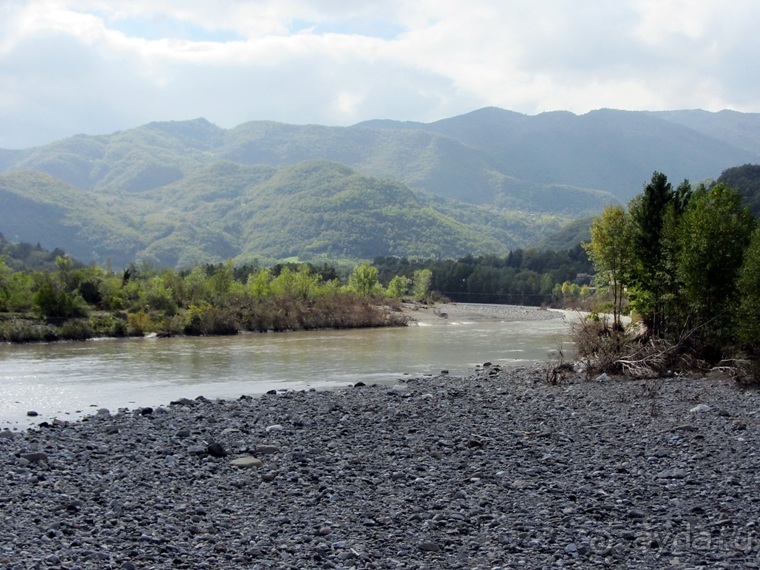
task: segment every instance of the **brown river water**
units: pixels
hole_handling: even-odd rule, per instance
[[[535,321],[458,323],[445,326],[414,326],[399,328],[255,334],[246,334],[230,337],[194,337],[130,339],[23,345],[0,345],[0,428],[22,428],[55,418],[70,420],[104,407],[113,412],[121,408],[167,405],[174,399],[200,397],[234,399],[244,394],[255,395],[274,389],[320,389],[344,386],[358,382],[392,384],[406,378],[449,371],[451,375],[469,375],[485,361],[506,365],[549,361],[552,352],[571,349],[567,323],[561,319]],[[26,415],[31,409],[40,415],[31,418]]]

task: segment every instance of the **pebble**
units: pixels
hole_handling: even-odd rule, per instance
[[[481,366],[472,376],[408,378],[401,392],[370,386],[333,391],[286,392],[231,401],[180,399],[165,407],[95,414],[80,421],[0,434],[0,568],[259,568],[464,568],[631,567],[758,567],[757,508],[747,497],[760,496],[760,456],[754,444],[760,439],[760,392],[740,391],[727,380],[666,378],[654,399],[619,377],[600,383],[576,379],[548,385],[545,373],[532,368],[498,368],[491,363],[487,379]],[[686,413],[707,396],[715,413]],[[699,539],[710,536],[709,550]]]

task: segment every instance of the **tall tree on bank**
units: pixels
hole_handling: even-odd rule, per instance
[[[738,285],[740,301],[737,317],[739,325],[739,338],[748,348],[755,357],[760,356],[760,227],[754,233],[749,246],[745,254],[743,263],[739,276]]]
[[[692,194],[690,183],[685,180],[675,191],[665,174],[655,171],[649,183],[644,188],[644,192],[630,201],[629,210],[631,229],[631,247],[633,262],[629,272],[630,289],[629,294],[633,306],[642,317],[650,332],[657,336],[664,332],[668,304],[672,306],[677,288],[674,258],[677,254],[676,239],[678,225]]]
[[[600,285],[608,286],[612,296],[613,314],[613,329],[618,330],[622,329],[621,319],[624,296],[624,290],[627,283],[627,275],[632,265],[631,222],[629,217],[620,205],[606,207],[600,216],[593,221],[591,228],[591,241],[583,244],[585,250],[594,264],[597,274],[597,279]]]
[[[708,191],[702,190],[697,191],[685,212],[679,230],[679,250],[678,272],[683,285],[686,298],[694,317],[694,325],[704,328],[707,341],[716,346],[726,345],[730,341],[732,332],[729,328],[738,299],[737,290],[737,280],[755,225],[755,220],[748,207],[742,206],[742,196],[738,191],[719,184]]]

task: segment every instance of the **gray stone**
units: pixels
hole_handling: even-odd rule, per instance
[[[687,474],[683,469],[677,468],[672,468],[670,469],[666,469],[662,471],[657,474],[657,478],[662,479],[682,479],[686,478]]]
[[[434,542],[430,541],[423,541],[417,546],[421,551],[428,552],[440,552],[442,549],[440,545]]]
[[[280,449],[275,445],[266,444],[263,444],[255,446],[255,452],[259,455],[268,455],[277,453]]]
[[[251,456],[245,456],[234,459],[229,463],[233,466],[243,468],[248,468],[253,467],[260,468],[263,466],[263,462],[259,459],[255,457]]]

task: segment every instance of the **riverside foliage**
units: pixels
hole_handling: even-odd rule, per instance
[[[586,356],[594,358],[604,353],[602,369],[616,371],[652,369],[656,374],[672,369],[685,361],[714,365],[756,362],[760,352],[760,332],[756,324],[760,318],[760,310],[756,300],[760,294],[760,235],[755,217],[744,203],[740,192],[723,184],[693,189],[687,180],[675,189],[663,173],[655,172],[642,193],[631,201],[627,210],[619,206],[609,206],[592,224],[591,241],[584,245],[595,266],[597,284],[612,291],[612,332],[603,321],[598,329],[583,327],[585,337],[592,330],[600,337],[598,342],[584,341]],[[619,316],[628,309],[642,326],[635,340],[624,330]],[[617,347],[615,357],[611,358],[610,346]]]
[[[8,264],[0,262],[0,340],[15,342],[66,339],[80,340],[96,336],[140,336],[148,333],[200,335],[235,334],[240,331],[275,331],[401,325],[406,321],[394,307],[397,303],[393,296],[406,294],[408,288],[392,290],[390,295],[376,280],[376,268],[364,265],[356,268],[345,285],[338,279],[333,268],[306,265],[278,265],[270,269],[253,266],[234,267],[231,263],[199,266],[187,271],[132,266],[119,273],[96,266],[82,266],[65,254],[55,257],[56,271],[12,270]],[[372,278],[374,270],[375,282],[367,284]]]

